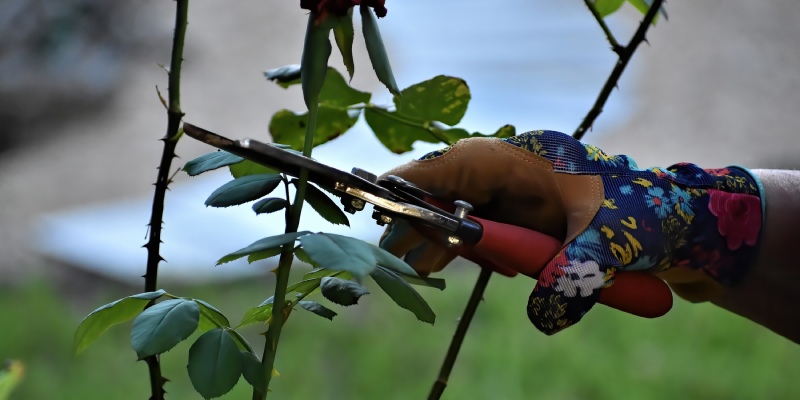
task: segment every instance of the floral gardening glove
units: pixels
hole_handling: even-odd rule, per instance
[[[759,182],[744,168],[703,169],[693,164],[682,163],[666,168],[639,169],[630,157],[607,155],[597,148],[555,131],[534,131],[506,139],[467,139],[386,173],[405,178],[444,200],[462,199],[475,204],[477,216],[532,229],[564,240],[562,250],[540,270],[537,284],[528,301],[528,316],[537,328],[547,334],[553,334],[579,321],[598,300],[602,289],[613,284],[615,275],[629,271],[653,272],[667,281],[676,293],[692,301],[708,301],[725,288],[740,281],[754,259],[762,221],[762,202]],[[421,273],[438,271],[453,258],[451,254],[398,226],[388,228],[381,245],[398,255],[405,254],[408,262]]]

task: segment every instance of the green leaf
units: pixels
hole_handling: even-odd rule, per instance
[[[627,0],[632,5],[644,15],[646,15],[648,11],[654,0]],[[665,19],[668,19],[668,15],[663,4],[659,10],[659,13],[664,16]],[[657,14],[653,20],[652,25],[655,26],[658,19],[658,15]]]
[[[428,130],[423,127],[425,123],[392,111],[373,106],[365,108],[364,112],[365,120],[373,131],[376,136],[386,148],[394,153],[401,154],[409,151],[413,149],[412,144],[417,141],[423,141],[431,143],[440,143],[440,140],[433,136]]]
[[[200,315],[200,308],[195,301],[184,299],[173,299],[161,302],[145,310],[134,320],[131,332],[131,344],[140,359],[153,355],[160,354],[167,351],[189,336],[197,329]]]
[[[301,68],[299,64],[293,64],[265,71],[264,76],[269,80],[284,88],[288,88],[289,86],[301,83]]]
[[[265,198],[255,203],[252,208],[256,214],[266,214],[278,211],[283,209],[287,207],[289,203],[285,199],[281,198]]]
[[[243,161],[229,166],[229,170],[231,174],[234,178],[239,178],[244,176],[266,174],[277,174],[277,171],[252,161],[248,160]]]
[[[362,20],[362,29],[365,40],[367,51],[373,67],[380,82],[384,84],[390,92],[396,95],[400,93],[394,78],[386,50],[378,26],[377,19],[372,9],[363,3],[360,7],[360,12]]]
[[[166,293],[163,289],[158,291],[141,293],[118,300],[100,307],[95,310],[83,319],[76,331],[74,336],[73,351],[76,355],[80,353],[90,346],[96,339],[112,326],[132,319],[144,309],[147,304],[151,301],[159,298]]]
[[[250,308],[246,311],[242,319],[236,327],[236,329],[261,322],[266,322],[272,317],[272,313],[274,298],[270,297],[260,304],[259,306]]]
[[[230,333],[223,329],[218,328],[207,332],[200,336],[190,348],[187,367],[189,376],[193,386],[200,395],[207,399],[219,397],[229,392],[237,383],[242,373],[242,364],[240,351]]]
[[[389,252],[377,246],[372,246],[374,247],[373,251],[378,265],[379,265],[406,276],[415,277],[419,277],[415,270],[403,260]]]
[[[305,200],[317,213],[330,223],[349,226],[349,220],[342,210],[339,205],[326,195],[322,190],[311,184],[307,184],[307,190]]]
[[[217,189],[209,196],[205,203],[206,206],[221,207],[226,207],[240,204],[258,199],[272,192],[281,183],[281,176],[277,174],[261,174],[259,175],[250,175],[237,178],[232,181],[228,182]]]
[[[485,137],[504,138],[511,137],[516,135],[516,128],[512,125],[505,125],[497,130],[495,133],[486,135],[479,132],[475,132],[471,134],[466,130],[459,128],[453,128],[441,131],[439,133],[446,137],[452,144],[461,139],[472,137]]]
[[[378,264],[385,266],[389,263],[395,264],[395,261],[386,256],[388,252],[376,246],[355,238],[340,235],[325,233],[316,233],[300,237],[301,247],[313,261],[315,266],[335,271],[346,271],[359,278],[372,273]]]
[[[8,399],[12,391],[17,387],[24,377],[25,366],[21,361],[8,359],[4,362],[4,366],[0,371],[0,400],[4,400]]]
[[[345,109],[350,106],[362,103],[368,103],[371,97],[370,93],[357,90],[352,87],[347,83],[342,75],[334,68],[328,67],[326,74],[325,80],[322,86],[319,97],[320,104],[333,108],[341,109]],[[300,83],[300,75],[299,66],[287,66],[278,69],[265,72],[265,74],[268,78],[274,74],[279,74],[285,69],[292,67],[297,67],[297,76],[291,75],[289,76],[294,79],[283,84],[279,82],[277,83],[284,87]]]
[[[272,248],[267,250],[254,253],[248,256],[248,263],[253,263],[253,262],[273,257],[280,254],[282,250],[281,246],[276,248]]]
[[[626,0],[594,0],[594,6],[597,12],[603,17],[607,16],[617,11]]]
[[[413,85],[401,91],[401,96],[394,96],[394,102],[400,114],[422,121],[439,121],[451,126],[458,124],[465,114],[471,98],[470,90],[465,81],[459,78],[442,75]]]
[[[413,285],[432,287],[443,291],[446,287],[445,279],[436,278],[424,277],[415,277],[399,274],[400,277],[407,282]]]
[[[350,79],[352,79],[354,74],[354,63],[352,47],[354,39],[353,16],[353,10],[351,7],[346,16],[339,18],[339,20],[335,27],[333,28],[334,36],[337,46],[343,58],[343,62],[348,72]]]
[[[490,136],[492,137],[501,138],[505,138],[512,137],[516,135],[516,130],[515,126],[508,124],[507,124],[498,129],[495,133]]]
[[[193,299],[198,305],[200,309],[200,317],[198,329],[202,332],[205,332],[211,329],[222,327],[230,327],[230,323],[223,313],[209,303],[199,299]]]
[[[306,279],[296,283],[292,285],[287,288],[287,292],[309,293],[319,287],[322,278],[313,278],[311,279]]]
[[[328,65],[328,60],[331,53],[332,47],[329,40],[330,32],[336,22],[336,18],[328,18],[320,24],[315,23],[317,16],[317,12],[310,12],[309,16],[303,50],[301,61],[301,82],[305,104],[310,109],[318,103],[320,92],[326,77]]]
[[[301,301],[298,303],[303,309],[307,310],[324,318],[331,320],[338,314],[331,310],[316,302],[312,301]]]
[[[269,130],[274,140],[290,145],[293,149],[298,151],[302,150],[306,127],[308,122],[308,113],[297,114],[289,110],[283,109],[273,115],[270,121]],[[358,114],[351,115],[347,110],[324,106],[320,106],[318,110],[316,129],[313,142],[315,147],[337,138],[351,128],[358,120]]]
[[[263,394],[267,392],[266,370],[257,357],[248,351],[241,351],[240,356],[242,368],[242,374],[250,385]]]
[[[364,104],[368,103],[371,97],[370,93],[357,90],[352,87],[347,83],[342,75],[335,68],[328,67],[326,77],[319,96],[320,105],[332,108],[345,110],[350,106],[358,104]]]
[[[303,275],[304,280],[315,279],[320,279],[323,277],[330,276],[337,273],[337,271],[333,271],[320,268],[316,268]],[[295,249],[298,250],[303,250],[301,249]],[[303,261],[309,263],[311,262]]]
[[[345,280],[334,277],[325,277],[321,279],[320,288],[324,297],[333,302],[340,305],[347,306],[357,304],[359,298],[364,295],[369,294],[366,288],[352,281]]]
[[[309,264],[313,266],[314,262],[303,249],[298,246],[298,247],[295,248],[295,255],[299,261]]]
[[[218,265],[232,261],[252,254],[276,249],[280,252],[280,247],[288,243],[294,242],[297,238],[310,233],[309,231],[301,231],[299,232],[288,233],[267,237],[256,241],[244,248],[240,249],[221,258],[216,265]]]
[[[238,163],[245,159],[227,152],[220,150],[200,156],[186,163],[183,169],[188,175],[193,176],[225,166]]]
[[[435,315],[430,307],[414,288],[399,276],[390,270],[385,268],[378,267],[371,275],[372,277],[381,288],[385,292],[391,297],[393,301],[401,307],[411,311],[420,320],[432,324],[435,322]]]

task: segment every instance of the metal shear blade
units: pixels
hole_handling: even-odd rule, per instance
[[[379,224],[391,222],[393,217],[410,219],[450,233],[456,232],[461,227],[461,221],[453,215],[422,200],[426,193],[399,178],[377,182],[375,175],[357,168],[350,173],[331,167],[298,153],[252,139],[233,140],[184,122],[184,132],[191,137],[218,148],[273,169],[294,177],[300,177],[301,171],[306,170],[308,174],[308,180],[341,197],[344,209],[352,213],[363,210],[365,203],[373,204],[375,212],[373,216]]]

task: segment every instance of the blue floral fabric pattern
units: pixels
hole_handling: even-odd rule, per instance
[[[678,266],[701,270],[724,285],[732,285],[740,281],[755,257],[762,221],[761,195],[758,182],[746,170],[736,167],[717,169],[703,169],[693,164],[681,163],[665,168],[640,169],[632,159],[624,155],[607,155],[600,148],[580,142],[565,134],[553,131],[533,131],[504,140],[509,143],[541,156],[552,162],[556,173],[600,175],[604,188],[604,201],[589,227],[568,244],[543,269],[528,304],[528,316],[537,328],[547,334],[553,334],[578,322],[597,302],[602,289],[613,284],[615,274],[624,271],[642,271],[657,272]],[[430,158],[443,154],[446,148],[422,158]]]

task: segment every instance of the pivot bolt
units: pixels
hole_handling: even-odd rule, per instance
[[[465,219],[469,213],[473,211],[473,206],[469,203],[465,201],[461,200],[456,200],[454,203],[456,207],[454,214],[458,219]]]

